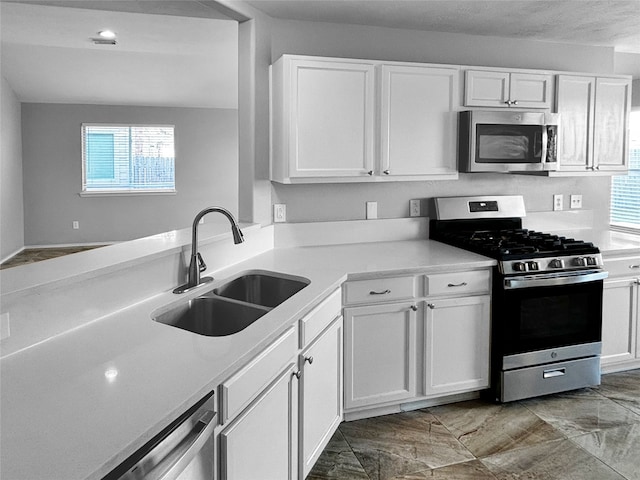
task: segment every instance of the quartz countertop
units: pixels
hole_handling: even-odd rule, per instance
[[[555,230],[553,233],[586,241],[591,242],[600,249],[601,253],[605,257],[628,254],[633,255],[640,254],[640,235],[632,234],[609,229],[598,229],[584,228],[586,229],[566,230]]]
[[[1,360],[1,446],[0,476],[3,480],[26,479],[68,480],[101,478],[174,419],[249,360],[348,278],[373,278],[387,274],[409,274],[425,271],[447,271],[491,267],[496,261],[430,240],[416,240],[343,245],[273,249],[230,267],[213,272],[215,281],[179,297],[168,290],[106,316],[98,304],[90,306],[96,311],[96,320],[5,357]],[[243,331],[227,337],[205,337],[152,321],[153,312],[180,303],[216,287],[240,272],[255,269],[269,270],[307,277],[312,283]]]

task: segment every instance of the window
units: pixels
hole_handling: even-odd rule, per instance
[[[175,193],[174,126],[162,125],[130,125],[82,124],[82,133],[83,185],[81,194],[124,194],[151,193]]]
[[[611,225],[617,229],[628,230],[636,233],[640,233],[640,111],[633,111],[630,116],[629,170],[627,175],[623,176],[612,176],[611,203]]]

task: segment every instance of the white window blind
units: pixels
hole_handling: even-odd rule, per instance
[[[116,193],[158,193],[175,192],[175,166],[174,125],[122,125],[100,124],[82,124],[83,193]]]
[[[627,175],[623,176],[616,176],[612,177],[611,201],[611,225],[619,229],[628,230],[640,233],[640,111],[633,111],[630,116],[629,170]]]

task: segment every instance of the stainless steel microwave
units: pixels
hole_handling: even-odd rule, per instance
[[[557,169],[557,139],[559,115],[541,112],[527,112],[474,110],[460,112],[459,123],[459,169],[463,172],[527,172],[552,171]]]

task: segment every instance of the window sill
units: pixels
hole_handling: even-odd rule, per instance
[[[147,190],[143,191],[129,190],[124,190],[122,191],[84,191],[77,194],[81,197],[105,197],[128,196],[150,196],[163,195],[176,195],[178,190]]]
[[[636,228],[632,227],[628,227],[619,225],[610,225],[610,229],[617,232],[629,234],[636,235],[640,236],[640,227]]]

